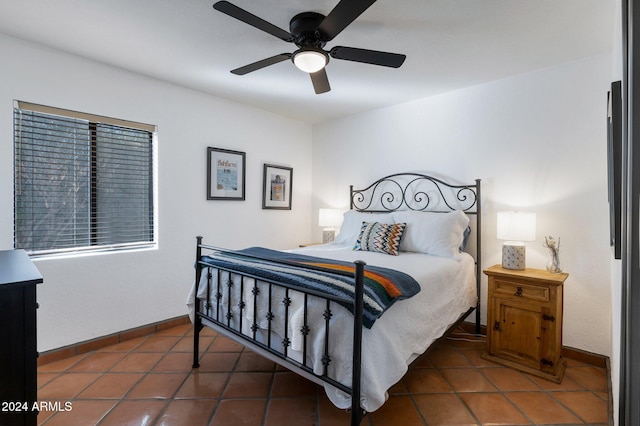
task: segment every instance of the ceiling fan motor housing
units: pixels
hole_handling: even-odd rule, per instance
[[[322,37],[318,30],[320,23],[324,20],[325,16],[319,13],[313,12],[304,12],[294,16],[290,22],[290,32],[294,37],[294,42],[299,48],[310,47],[323,48],[326,42]]]

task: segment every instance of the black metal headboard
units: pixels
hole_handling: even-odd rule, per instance
[[[379,179],[363,189],[354,189],[353,184],[350,188],[350,206],[352,210],[375,213],[390,212],[400,210],[429,211],[442,213],[456,210],[460,210],[476,218],[470,223],[471,233],[469,241],[470,248],[469,253],[474,257],[476,266],[477,303],[476,312],[476,332],[480,333],[480,300],[481,292],[480,288],[482,270],[481,263],[481,183],[480,179],[476,179],[474,184],[452,184],[435,177],[424,174],[414,173],[397,173]]]
[[[472,185],[461,185],[451,184],[431,176],[415,173],[397,173],[380,179],[363,189],[354,189],[352,184],[350,188],[350,199],[351,209],[369,212],[387,212],[399,210],[434,211],[446,212],[447,211],[460,210],[473,214],[479,213],[480,180],[478,178]]]

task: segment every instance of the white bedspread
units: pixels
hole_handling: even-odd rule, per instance
[[[473,259],[465,253],[457,260],[418,253],[403,252],[398,256],[352,250],[350,246],[328,244],[292,250],[307,255],[348,261],[363,260],[368,264],[400,270],[414,277],[421,284],[421,291],[410,299],[398,301],[369,329],[363,328],[362,369],[362,389],[361,406],[370,413],[381,407],[387,397],[387,390],[403,377],[410,363],[421,354],[438,338],[465,312],[476,304],[475,267]],[[329,375],[350,387],[351,381],[352,328],[353,317],[345,308],[335,305],[333,311],[330,342],[331,356]],[[313,367],[316,374],[321,374],[324,339],[323,303],[312,305],[309,310],[309,323],[314,325],[313,318],[319,318],[320,327],[314,326],[308,338],[312,343],[308,361]],[[292,341],[290,356],[299,361],[302,357],[294,351],[302,350],[302,339],[299,331],[302,325],[302,302],[294,297],[290,312],[289,337]],[[339,408],[349,408],[351,404],[350,396],[327,384],[324,388],[330,400]],[[249,328],[253,317],[253,307],[245,310],[243,332],[250,334]],[[193,300],[194,286],[186,300],[192,320],[194,311]],[[199,298],[206,299],[205,284],[199,286]],[[245,298],[249,298],[252,284],[245,286]],[[272,330],[282,337],[284,333],[283,327]],[[266,320],[260,320],[260,327],[266,327]],[[223,301],[229,297],[223,290]]]

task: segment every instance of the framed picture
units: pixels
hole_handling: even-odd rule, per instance
[[[276,209],[291,210],[292,180],[293,168],[264,164],[263,187],[263,198],[262,209]]]
[[[245,200],[245,172],[246,158],[244,152],[208,147],[207,150],[207,200]]]
[[[621,186],[622,182],[622,116],[621,83],[619,80],[611,84],[611,89],[608,93],[607,117],[608,173],[608,197],[610,212],[610,244],[614,249],[614,255],[616,259],[621,259],[621,210],[622,190]]]

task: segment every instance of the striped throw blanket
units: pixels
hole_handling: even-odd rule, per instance
[[[207,264],[231,269],[238,272],[319,291],[354,300],[354,281],[353,276],[340,275],[339,272],[355,273],[354,263],[278,251],[257,247],[229,252],[218,252],[212,255],[202,257]],[[410,276],[402,272],[386,268],[366,265],[365,269],[364,282],[364,313],[363,324],[370,329],[375,321],[396,301],[411,297],[420,291],[420,285]],[[353,312],[352,305],[345,304],[346,308]],[[321,269],[310,269],[305,266],[311,266]]]

